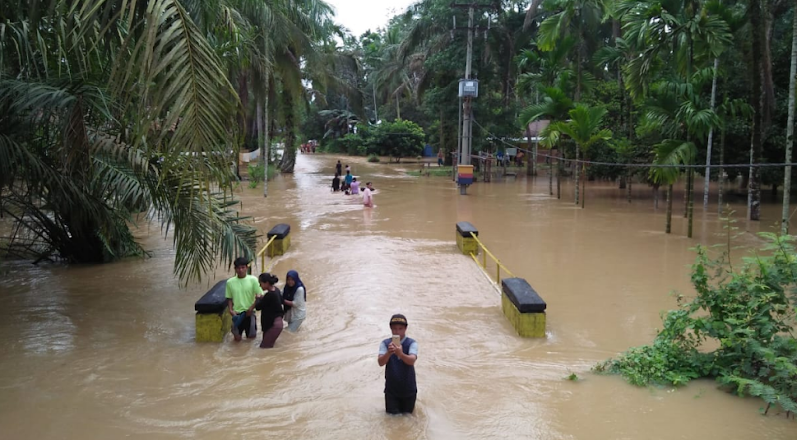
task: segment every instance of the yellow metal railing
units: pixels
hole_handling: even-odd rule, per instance
[[[257,253],[257,257],[260,257],[261,263],[261,271],[266,271],[266,269],[265,260],[267,251],[277,237],[276,234],[269,239],[264,247]]]
[[[494,262],[496,266],[496,274],[495,283],[501,283],[500,273],[502,267],[504,271],[512,277],[516,277],[510,270],[503,265],[498,258],[494,256],[478,238],[472,231],[470,234],[476,241],[479,247],[481,248],[483,257],[481,263],[475,254],[471,253],[470,255],[477,264],[487,273],[487,257],[489,256]]]

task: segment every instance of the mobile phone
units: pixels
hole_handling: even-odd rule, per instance
[[[400,336],[398,335],[392,335],[392,343],[398,346],[401,344],[400,340]]]

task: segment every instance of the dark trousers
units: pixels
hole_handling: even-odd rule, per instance
[[[263,338],[259,348],[273,348],[276,341],[283,329],[283,319],[281,316],[277,316],[274,320],[272,325],[268,329],[265,323],[260,322],[263,329]]]
[[[396,396],[389,393],[385,393],[385,402],[386,412],[389,414],[413,413],[417,394],[413,394],[409,396]]]

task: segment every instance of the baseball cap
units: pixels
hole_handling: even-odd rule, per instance
[[[401,324],[407,326],[408,322],[405,316],[401,314],[395,314],[391,317],[390,321],[390,325],[397,324]]]

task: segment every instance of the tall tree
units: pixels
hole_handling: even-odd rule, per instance
[[[793,7],[792,42],[788,96],[788,116],[786,128],[786,136],[787,142],[785,160],[786,163],[791,163],[792,159],[792,152],[794,140],[795,102],[795,88],[797,88],[797,1],[792,1]],[[783,193],[783,200],[781,222],[781,234],[788,234],[789,229],[791,178],[791,166],[785,166]]]
[[[74,262],[101,262],[143,252],[129,228],[135,213],[150,212],[150,218],[161,223],[165,232],[172,233],[176,252],[174,272],[182,280],[199,279],[220,260],[229,263],[238,255],[253,256],[256,230],[244,224],[229,207],[236,202],[223,192],[232,180],[229,151],[237,152],[236,115],[241,105],[210,43],[181,2],[170,0],[135,2],[91,0],[76,3],[55,0],[14,4],[4,10],[4,32],[0,33],[0,173],[9,181],[3,207],[28,234],[29,240],[12,240],[8,245],[10,251],[43,258],[53,255]]]
[[[574,141],[577,149],[581,150],[586,155],[588,149],[594,144],[600,141],[606,141],[612,138],[612,131],[602,128],[603,119],[606,114],[606,109],[602,107],[590,107],[579,103],[575,108],[569,111],[569,119],[566,121],[558,121],[554,122],[547,127],[545,136],[559,139],[562,135],[566,135]],[[575,199],[577,205],[579,201],[579,190],[577,181],[575,192]],[[585,194],[581,194],[581,202],[582,208],[584,208],[585,198]],[[586,174],[586,165],[582,163],[582,173]]]

